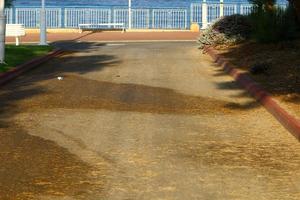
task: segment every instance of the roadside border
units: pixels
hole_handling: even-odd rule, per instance
[[[6,72],[0,74],[0,86],[1,86],[14,79],[26,72],[46,62],[52,58],[62,55],[64,52],[64,51],[60,49],[56,49],[51,52],[43,56],[35,58],[17,66],[10,70]]]
[[[257,83],[250,78],[250,76],[240,70],[233,64],[226,60],[224,57],[217,54],[215,49],[211,47],[204,48],[204,52],[211,56],[214,62],[218,64],[225,72],[232,76],[239,85],[245,89],[259,102],[264,106],[266,110],[274,116],[291,134],[295,136],[298,141],[300,141],[300,121],[289,113],[277,103],[275,99]]]
[[[191,42],[197,42],[196,38],[195,40],[91,40],[87,41],[87,42],[94,43],[151,43],[149,42],[153,43],[168,42],[172,43],[173,42]],[[22,44],[38,44],[38,42],[22,42]],[[10,44],[11,45],[16,43],[14,42],[6,42],[6,44]],[[77,42],[86,42],[86,41],[77,40]],[[75,39],[74,41],[76,41]],[[53,41],[52,43],[54,43]]]

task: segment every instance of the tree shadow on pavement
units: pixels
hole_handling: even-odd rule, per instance
[[[234,98],[244,99],[248,99],[242,103],[238,103],[232,102],[225,105],[226,108],[236,110],[246,110],[259,108],[261,106],[259,102],[258,102],[253,98],[251,98],[250,94],[243,88],[240,86],[239,86],[237,82],[233,80],[231,81],[225,80],[227,81],[219,81],[215,83],[217,88],[223,90],[239,90],[241,91],[237,91],[236,94],[229,95]],[[215,70],[214,68],[214,73],[213,75],[217,77],[228,76],[230,76],[226,73],[225,73],[223,69],[216,64],[214,64]]]
[[[119,62],[114,57],[109,55],[73,57],[73,55],[64,55],[64,56],[56,58],[41,66],[19,77],[15,80],[1,87],[0,94],[0,164],[0,196],[4,199],[30,199],[44,196],[65,197],[74,197],[77,199],[86,199],[92,194],[104,199],[102,189],[104,188],[106,180],[105,176],[107,172],[106,167],[100,168],[96,168],[85,162],[76,155],[72,154],[66,149],[49,140],[30,135],[23,127],[21,123],[15,120],[15,116],[25,111],[23,105],[28,105],[28,112],[33,112],[39,110],[40,105],[27,103],[29,99],[38,98],[42,95],[49,95],[49,87],[52,87],[51,83],[57,82],[57,76],[63,76],[68,73],[82,74],[92,71],[101,70],[105,67],[109,67]],[[84,44],[85,48],[92,44]],[[60,64],[64,62],[69,65]],[[31,119],[28,119],[28,124]]]
[[[2,87],[0,93],[0,110],[1,116],[6,116],[2,120],[6,118],[8,114],[13,115],[13,113],[19,111],[14,104],[39,95],[48,93],[48,88],[45,87],[49,81],[58,82],[57,77],[66,75],[71,73],[76,74],[82,74],[93,71],[97,71],[101,70],[106,67],[110,67],[114,66],[120,62],[114,56],[108,55],[87,55],[85,54],[81,55],[73,54],[58,57],[53,59],[47,63],[19,77],[15,80]],[[92,46],[92,42],[83,44],[85,48],[89,48],[89,46]],[[0,122],[0,127],[4,125]]]
[[[283,42],[276,44],[258,44],[254,42],[250,42],[238,45],[220,53],[223,56],[238,67],[243,70],[249,71],[255,66],[265,67],[263,71],[259,71],[254,74],[249,72],[249,76],[264,87],[270,93],[275,96],[286,96],[283,101],[295,103],[299,103],[300,99],[300,53],[299,49],[300,45],[300,41],[294,41],[292,42]]]

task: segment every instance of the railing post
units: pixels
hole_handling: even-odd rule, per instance
[[[243,14],[244,9],[243,11],[243,5],[240,5],[240,13],[239,14],[243,15],[244,13]]]
[[[193,13],[193,2],[190,7],[190,22],[192,25],[194,16]]]
[[[187,19],[188,15],[188,10],[187,10],[183,13],[185,13],[185,29],[187,29],[188,25],[188,17]]]
[[[60,12],[60,27],[58,28],[65,28],[65,8],[63,7],[61,7]]]
[[[129,0],[128,3],[128,28],[129,30],[132,29],[132,4],[131,0]]]
[[[223,17],[224,15],[224,0],[220,0],[220,17]]]
[[[16,14],[16,8],[14,7],[10,8],[12,9],[11,12],[12,12],[11,15],[11,19],[12,19],[11,23],[14,24],[16,23],[16,17],[15,12]]]
[[[202,5],[202,29],[206,29],[208,26],[208,8],[206,0],[203,0]]]

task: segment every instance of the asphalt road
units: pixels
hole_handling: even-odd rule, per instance
[[[150,199],[161,200],[190,200],[194,199],[209,200],[237,199],[242,200],[285,200],[300,199],[300,147],[298,142],[269,114],[242,90],[204,55],[197,48],[197,44],[189,42],[127,43],[112,43],[108,44],[79,42],[70,47],[65,45],[71,52],[63,57],[57,58],[43,65],[1,88],[0,99],[0,199],[37,199],[136,200]],[[64,78],[58,81],[59,76]]]

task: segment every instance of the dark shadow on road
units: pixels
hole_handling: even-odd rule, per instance
[[[237,110],[244,110],[257,108],[261,106],[257,101],[253,100],[250,101],[249,101],[246,103],[241,104],[235,103],[228,103],[225,107],[230,109]]]
[[[0,193],[1,199],[32,199],[38,196],[63,197],[70,197],[78,199],[87,199],[92,194],[104,199],[102,190],[105,185],[107,169],[97,169],[81,160],[79,157],[71,153],[66,149],[58,145],[51,141],[30,135],[25,130],[21,125],[14,120],[14,116],[25,111],[23,108],[27,107],[29,112],[35,112],[44,106],[37,104],[41,102],[30,100],[38,99],[42,96],[53,96],[58,95],[57,100],[61,94],[51,93],[51,88],[56,85],[51,84],[59,81],[56,76],[64,76],[68,73],[82,74],[92,71],[101,70],[105,67],[110,67],[118,62],[113,56],[107,55],[101,55],[76,57],[72,54],[56,58],[32,71],[27,73],[4,86],[0,88],[0,184]],[[88,48],[91,43],[87,43],[80,47]],[[47,104],[51,102],[42,102]],[[31,119],[28,119],[29,124]],[[63,62],[68,64],[61,64]]]
[[[73,40],[75,41],[60,41],[52,43],[53,46],[57,48],[61,49],[65,51],[78,52],[83,52],[81,51],[88,52],[93,51],[93,50],[106,45],[105,43],[96,43],[86,42],[82,42],[78,40]]]
[[[59,81],[55,79],[48,80],[44,88],[45,92],[39,94],[32,97],[26,98],[26,101],[17,103],[21,105],[23,111],[25,110],[29,111],[38,105],[38,109],[69,108],[67,109],[101,109],[115,111],[128,111],[163,114],[182,114],[197,115],[217,113],[222,114],[231,113],[231,109],[226,109],[227,102],[205,97],[190,96],[182,94],[170,89],[133,84],[117,83],[100,81],[83,78],[82,76],[72,75],[67,75],[63,81]],[[16,98],[20,98],[18,94]],[[14,99],[14,95],[10,98]]]
[[[15,113],[20,111],[15,104],[43,94],[49,95],[49,88],[53,87],[52,83],[60,82],[57,79],[58,76],[68,76],[67,74],[73,73],[76,74],[82,74],[93,71],[97,71],[101,70],[106,67],[110,67],[114,66],[120,62],[114,56],[108,55],[90,55],[86,56],[85,54],[81,55],[71,54],[69,55],[65,55],[61,57],[56,58],[49,62],[24,75],[2,87],[0,91],[0,111],[1,115],[0,119],[0,127],[4,127],[3,123],[1,123],[4,120]],[[85,43],[83,47],[87,48],[93,44],[91,43]],[[32,106],[40,106],[38,105],[29,105]],[[47,85],[48,82],[52,82],[50,83]]]
[[[239,90],[242,88],[234,81],[225,81],[227,82],[223,81],[225,82],[221,82],[217,84],[217,88],[219,89],[232,90]]]
[[[253,67],[258,65],[263,66],[268,66],[266,73],[249,74],[254,80],[260,83],[267,91],[276,96],[286,95],[291,96],[283,99],[283,100],[288,102],[297,103],[300,98],[300,53],[299,49],[300,45],[300,41],[294,41],[292,42],[284,42],[276,44],[259,44],[252,42],[241,44],[221,53],[220,54],[233,63],[237,66],[244,70],[249,70]]]
[[[249,93],[241,87],[240,87],[236,81],[224,81],[220,82],[217,82],[215,83],[217,88],[223,90],[243,90],[237,94],[233,95],[231,95],[231,97],[236,98],[246,98],[250,97]],[[259,102],[258,102],[253,98],[254,99],[249,98],[249,100],[244,102],[245,103],[236,103],[234,102],[228,103],[224,106],[228,109],[237,110],[243,111],[241,110],[246,110],[253,109],[257,108],[261,106]],[[229,76],[223,69],[216,64],[214,64],[215,69],[214,70],[214,76],[218,77],[223,76]]]

